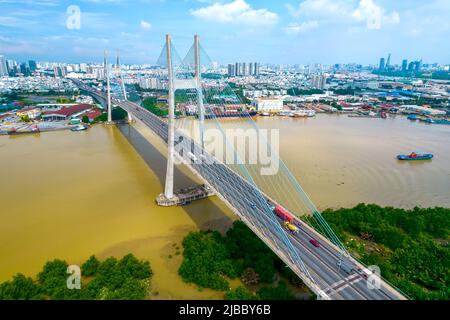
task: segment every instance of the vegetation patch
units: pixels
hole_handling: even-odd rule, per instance
[[[68,265],[66,261],[58,260],[47,262],[35,280],[18,273],[11,281],[0,284],[0,300],[97,300],[140,300],[145,299],[149,296],[150,282],[152,272],[149,262],[139,260],[130,253],[119,260],[112,257],[100,262],[95,256],[91,256],[81,267],[82,278],[81,281],[81,289],[68,289],[67,280],[70,275],[67,272]]]
[[[183,261],[179,269],[179,273],[183,280],[189,283],[194,283],[201,287],[227,291],[225,299],[293,299],[294,295],[288,287],[285,281],[278,279],[282,278],[288,281],[291,285],[301,287],[306,290],[300,279],[241,221],[236,221],[224,237],[218,231],[202,231],[188,233],[183,242]],[[234,290],[230,290],[229,280],[238,278],[249,287],[253,287],[253,291],[246,287],[239,287]]]
[[[448,245],[450,222],[450,208],[416,208],[409,210],[388,207],[384,208],[376,205],[360,204],[351,209],[325,210],[322,214],[341,239],[345,242],[347,247],[367,265],[378,265],[381,270],[382,276],[412,298],[417,299],[450,299],[450,253]]]

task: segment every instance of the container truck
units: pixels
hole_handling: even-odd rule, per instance
[[[287,221],[292,224],[294,220],[294,217],[282,207],[281,206],[277,206],[274,210],[274,213],[284,221]]]

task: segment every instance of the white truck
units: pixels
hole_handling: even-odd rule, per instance
[[[187,154],[190,159],[195,162],[197,161],[197,157],[191,152],[188,152]]]

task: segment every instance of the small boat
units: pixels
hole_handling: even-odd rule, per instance
[[[387,116],[386,112],[382,111],[380,112],[380,116],[382,119],[386,119],[387,117]]]
[[[14,127],[12,128],[8,131],[7,132],[8,135],[14,135],[31,134],[40,133],[40,131],[38,127],[36,126],[32,126],[29,130],[25,130],[19,131],[15,128]]]
[[[71,131],[75,131],[74,132],[87,130],[87,127],[83,125],[78,125],[78,126],[71,129]]]
[[[418,160],[429,160],[433,158],[435,156],[432,154],[422,153],[418,153],[412,152],[411,154],[407,155],[398,155],[397,158],[399,160],[405,160],[409,161]]]
[[[291,111],[281,111],[276,115],[281,116],[286,116],[291,117],[292,113]]]
[[[291,117],[297,118],[298,117],[302,118],[307,117],[313,117],[316,115],[316,111],[314,110],[304,109],[302,110],[298,110],[291,113],[290,116]]]
[[[433,124],[437,122],[433,119],[429,118],[428,118],[423,121],[426,123]]]
[[[268,112],[263,112],[258,115],[262,116],[270,116],[270,113]]]
[[[412,121],[416,121],[417,120],[417,116],[414,114],[410,114],[412,115],[408,115],[407,119]]]

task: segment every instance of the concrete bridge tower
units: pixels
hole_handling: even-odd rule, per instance
[[[107,84],[107,112],[108,114],[107,123],[110,124],[112,123],[112,112],[111,97],[110,78],[109,72],[108,55],[108,51],[105,50],[104,57],[104,72]]]
[[[168,33],[166,36],[166,52],[168,71],[168,112],[169,110],[168,119],[168,152],[166,174],[165,186],[165,190],[164,194],[167,200],[171,200],[174,196],[173,190],[174,170],[174,152],[175,116],[175,85],[173,68],[171,36]]]
[[[164,193],[158,197],[158,203],[172,204],[178,201],[174,195],[173,184],[174,186],[174,160],[175,152],[174,148],[175,126],[175,89],[195,89],[197,93],[198,113],[199,113],[200,129],[202,152],[204,147],[204,124],[205,114],[203,102],[203,98],[201,80],[201,69],[199,36],[195,34],[194,41],[194,60],[195,74],[194,79],[176,79],[173,68],[172,49],[171,37],[169,33],[166,36],[166,55],[168,71],[168,148],[167,166],[166,171],[165,189]]]

